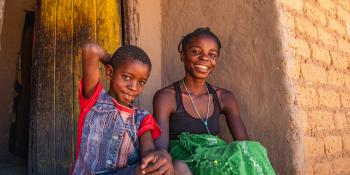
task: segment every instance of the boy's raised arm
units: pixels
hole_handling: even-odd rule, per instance
[[[107,64],[110,58],[110,57],[103,48],[94,43],[88,43],[83,46],[82,55],[82,69],[83,77],[82,75],[83,87],[83,94],[85,98],[90,98],[95,88],[99,81],[100,76],[99,71],[99,64],[100,60],[105,66]]]

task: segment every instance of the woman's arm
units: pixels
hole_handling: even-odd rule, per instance
[[[240,114],[238,104],[232,92],[229,91],[224,89],[218,89],[217,92],[221,107],[222,110],[225,116],[226,120],[227,123],[231,133],[234,140],[245,140],[249,139],[246,129],[240,117]]]
[[[161,129],[161,133],[160,137],[156,140],[155,145],[157,150],[167,150],[169,141],[169,117],[171,113],[175,111],[176,106],[176,102],[175,93],[173,89],[168,88],[164,88],[156,93],[153,99],[153,114],[158,124]]]
[[[173,94],[171,94],[171,90],[166,89],[162,89],[155,94],[153,101],[153,108],[154,112],[153,115],[157,121],[158,124],[161,130],[161,134],[159,138],[155,142],[156,151],[152,152],[148,154],[142,158],[141,170],[142,168],[143,173],[156,173],[170,175],[174,175],[174,168],[172,164],[172,159],[170,155],[167,151],[168,144],[169,140],[169,116],[172,111],[173,106],[171,100],[176,98],[170,96],[176,96]]]
[[[99,76],[99,62],[101,62],[106,65],[110,58],[108,54],[105,51],[105,50],[96,44],[92,43],[88,43],[83,46],[82,55],[82,59],[83,89],[83,93],[84,97],[89,98],[90,98],[95,88],[98,83],[100,77]]]

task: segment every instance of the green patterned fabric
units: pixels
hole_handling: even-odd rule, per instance
[[[204,134],[190,134],[185,132],[179,135],[179,140],[174,140],[169,143],[169,151],[173,158],[177,160],[183,160],[189,167],[194,175],[276,175],[268,159],[266,150],[260,143],[253,141],[235,141],[230,144],[215,136]]]

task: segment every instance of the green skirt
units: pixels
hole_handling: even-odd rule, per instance
[[[169,143],[169,151],[174,160],[183,160],[189,167],[194,175],[276,175],[268,159],[266,150],[260,143],[253,141],[235,141],[230,144],[215,136],[204,134],[195,134],[183,133],[179,136],[179,140],[174,140]]]

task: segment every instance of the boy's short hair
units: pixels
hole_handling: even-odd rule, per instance
[[[124,45],[117,49],[110,59],[109,64],[115,69],[116,69],[121,65],[127,62],[128,61],[132,61],[136,60],[141,62],[147,65],[151,71],[152,65],[149,56],[147,55],[145,51],[138,47],[133,45]]]

